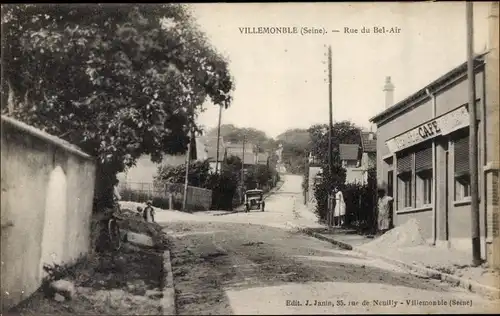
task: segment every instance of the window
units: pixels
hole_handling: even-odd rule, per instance
[[[470,177],[469,173],[464,175],[458,176],[455,177],[455,200],[458,201],[463,200],[470,197]]]
[[[427,146],[420,150],[415,153],[415,171],[417,176],[416,179],[416,203],[417,207],[420,207],[428,205],[432,203],[432,187],[433,183],[432,170],[432,146]]]
[[[409,153],[410,154],[402,155],[397,158],[398,185],[398,209],[412,207],[413,203],[412,202],[413,193],[412,195],[413,188],[412,186],[413,170],[412,166],[413,164],[413,154]]]
[[[432,170],[425,170],[417,173],[417,181],[418,185],[417,190],[417,200],[421,206],[428,205],[432,203],[432,188],[433,183]]]
[[[469,139],[468,135],[464,136],[462,136],[457,138],[454,142],[454,156],[455,164],[454,162],[455,176],[455,201],[463,200],[470,197],[470,181],[469,158]]]
[[[412,207],[412,179],[411,172],[406,172],[398,175],[400,191],[400,195],[398,208],[407,208]]]

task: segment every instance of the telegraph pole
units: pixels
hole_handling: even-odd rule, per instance
[[[219,155],[220,137],[221,118],[222,112],[222,104],[219,108],[218,126],[217,135],[217,154],[216,161],[215,174],[217,174],[219,169]]]
[[[330,175],[333,172],[332,141],[333,119],[332,100],[332,55],[331,46],[328,46],[328,71],[329,91],[328,89],[329,95],[329,124],[328,147],[328,159]]]
[[[187,152],[185,170],[184,192],[183,199],[183,204],[182,209],[186,212],[187,202],[188,180],[189,170],[189,166],[191,159],[191,148],[193,136],[193,133],[191,128],[191,124],[189,124],[189,142]]]
[[[246,138],[247,137],[243,136],[243,147],[242,162],[241,173],[242,187],[244,184],[244,170],[245,154],[245,146]]]
[[[469,125],[469,159],[471,183],[471,205],[472,249],[473,265],[477,266],[481,264],[480,224],[479,204],[478,195],[478,153],[476,103],[475,80],[474,61],[473,22],[473,1],[466,1],[466,8],[467,40],[467,66],[468,74],[469,116],[470,120]]]
[[[244,189],[243,191],[244,185],[244,171],[245,153],[245,142],[246,138],[244,134],[243,137],[243,144],[242,159],[241,174],[241,187],[243,195],[244,193]]]

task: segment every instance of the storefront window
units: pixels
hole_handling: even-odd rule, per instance
[[[456,177],[455,186],[455,200],[459,201],[470,197],[470,175],[466,174],[468,175],[464,175]]]
[[[406,154],[401,154],[397,159],[398,183],[398,209],[408,208],[412,207],[412,196],[413,198],[412,190],[413,168],[413,153],[408,153]]]
[[[454,142],[454,156],[455,162],[454,166],[455,172],[455,200],[458,201],[463,200],[470,197],[470,180],[469,157],[469,139],[468,135],[464,135],[462,134],[457,137]]]
[[[418,173],[417,174],[417,200],[420,202],[421,206],[426,205],[430,205],[432,202],[432,170],[426,170]]]
[[[412,179],[411,172],[406,172],[399,175],[398,174],[399,186],[400,190],[398,208],[408,208],[412,206]]]
[[[432,148],[429,143],[427,146],[415,152],[415,169],[417,177],[416,178],[416,201],[417,207],[420,207],[428,205],[432,203],[432,183],[433,179],[432,172]]]

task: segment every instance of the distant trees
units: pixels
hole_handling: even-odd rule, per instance
[[[311,142],[310,137],[308,130],[304,129],[290,129],[277,136],[277,140],[283,144],[283,149],[282,158],[285,165],[288,171],[292,173],[299,174],[303,174],[307,157],[307,152],[309,151]]]
[[[251,143],[256,145],[259,152],[267,152],[272,151],[277,147],[275,140],[267,136],[265,132],[258,130],[254,128],[244,128],[238,127],[232,124],[222,124],[220,130],[220,136],[224,138],[224,141],[235,143],[242,143],[245,138],[246,143]],[[207,132],[207,135],[214,137],[217,137],[217,128],[214,128]]]

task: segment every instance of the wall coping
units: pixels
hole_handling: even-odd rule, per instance
[[[54,136],[34,127],[12,118],[2,114],[1,119],[2,124],[7,124],[13,126],[13,127],[31,135],[35,137],[43,140],[62,148],[67,151],[89,160],[94,160],[94,158],[88,154],[84,152],[76,146],[58,137]]]

